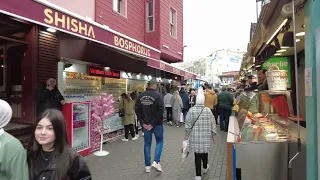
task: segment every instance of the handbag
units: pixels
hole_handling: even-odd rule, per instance
[[[188,140],[184,140],[182,144],[182,161],[184,161],[187,157],[189,154],[189,138]],[[192,131],[195,124],[199,118],[202,113],[204,109],[205,108],[203,108],[197,118],[193,124],[192,123],[191,129],[188,135],[188,137],[189,137]]]
[[[123,103],[124,107],[120,109],[119,113],[119,117],[124,117],[125,115],[125,104],[123,99]]]

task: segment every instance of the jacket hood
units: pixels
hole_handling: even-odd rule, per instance
[[[207,90],[207,92],[213,95],[216,94],[214,90]]]

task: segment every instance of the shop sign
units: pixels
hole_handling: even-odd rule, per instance
[[[138,44],[126,39],[122,37],[120,37],[116,35],[114,35],[114,45],[122,49],[124,49],[135,53],[149,57],[150,57],[150,49]]]
[[[120,79],[120,71],[116,70],[106,70],[102,67],[97,67],[89,66],[88,68],[89,70],[88,74],[92,76],[98,76],[111,78],[115,78]]]
[[[275,58],[270,58],[262,65],[262,69],[269,70],[270,67],[272,66],[276,66],[280,69],[278,70],[286,70],[288,73],[287,88],[291,88],[291,69],[290,58],[288,57],[273,57]]]
[[[160,59],[160,54],[161,52],[153,48],[149,48],[145,45],[141,43],[131,41],[112,31],[104,28],[96,22],[92,22],[88,21],[80,16],[66,13],[61,9],[52,7],[52,3],[49,3],[49,1],[35,0],[0,0],[0,9],[2,13],[24,20],[43,26],[49,26],[55,28],[59,31],[73,35],[105,45],[118,48],[124,50],[146,57],[150,57],[154,59]],[[117,36],[118,43],[115,45],[115,36]],[[118,44],[120,46],[115,46]]]
[[[95,33],[92,25],[74,18],[70,16],[64,14],[49,8],[45,8],[47,9],[44,9],[44,16],[45,14],[44,22],[49,25],[61,28],[68,31],[79,34],[84,35],[91,38],[95,39]]]

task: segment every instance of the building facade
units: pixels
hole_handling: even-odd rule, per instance
[[[79,0],[74,1],[54,0],[47,0],[51,3],[70,11],[93,20],[127,36],[151,46],[161,51],[160,59],[168,63],[183,62],[183,1],[167,0],[137,0],[133,1],[125,0],[106,0],[108,1],[94,0],[83,1]]]
[[[220,86],[221,84],[221,80],[219,76],[223,74],[223,72],[230,71],[238,71],[241,65],[241,63],[244,53],[242,52],[229,50],[227,49],[221,49],[223,50],[218,50],[214,52],[209,56],[190,62],[184,62],[181,67],[186,70],[193,73],[200,75],[202,78],[204,80],[211,84],[213,84],[216,86]]]

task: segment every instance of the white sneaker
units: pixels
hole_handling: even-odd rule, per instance
[[[128,142],[129,140],[125,138],[121,140],[124,142]]]
[[[209,165],[208,164],[206,169],[203,169],[203,173],[206,174],[207,174],[209,169]]]
[[[150,173],[151,169],[151,167],[150,166],[146,166],[145,168],[145,172],[148,173]]]
[[[137,133],[135,137],[139,138],[139,135]]]
[[[197,176],[196,175],[195,180],[201,180],[203,178],[201,176]]]
[[[142,137],[144,137],[144,133],[142,133]]]
[[[138,139],[138,137],[136,136],[133,138],[132,139],[133,141]]]
[[[173,125],[173,124],[170,120],[169,123],[172,127]]]
[[[158,172],[162,172],[162,168],[160,164],[155,162],[155,160],[152,165],[152,168],[156,169]]]
[[[179,125],[175,126],[178,128],[179,128]]]

